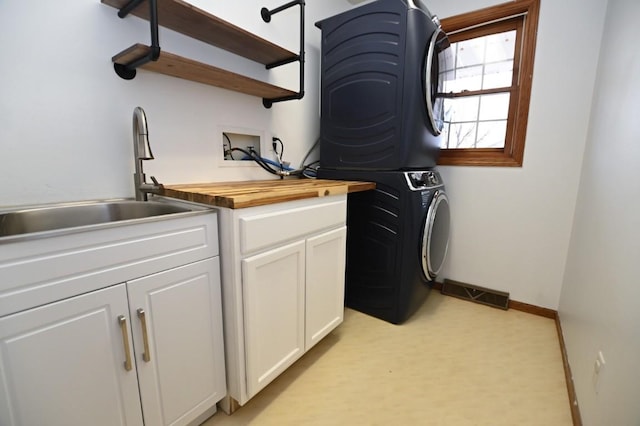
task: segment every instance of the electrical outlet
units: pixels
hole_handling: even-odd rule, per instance
[[[595,392],[598,394],[600,389],[601,377],[604,371],[606,365],[606,361],[604,357],[603,353],[600,349],[597,354],[594,364],[594,369],[592,379]]]

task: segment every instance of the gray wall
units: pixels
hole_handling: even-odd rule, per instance
[[[640,425],[640,371],[637,364],[640,359],[640,83],[640,51],[637,43],[640,38],[640,27],[637,22],[640,11],[640,3],[636,0],[610,0],[607,15],[598,70],[597,85],[590,122],[590,127],[559,309],[560,316],[584,425]],[[594,366],[598,350],[603,352],[607,364],[595,380]]]

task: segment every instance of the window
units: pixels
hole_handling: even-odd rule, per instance
[[[530,97],[539,5],[539,0],[515,0],[515,1],[444,19],[440,22],[451,43],[452,63],[447,65],[448,69],[439,70],[445,74],[444,105],[445,117],[439,165],[522,166]]]

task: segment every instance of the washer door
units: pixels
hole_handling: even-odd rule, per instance
[[[444,99],[443,94],[445,90],[446,71],[452,68],[453,59],[449,41],[446,34],[439,27],[433,34],[425,59],[424,70],[424,81],[423,81],[428,118],[430,122],[433,134],[437,136],[441,133],[444,125]]]
[[[448,249],[450,226],[450,212],[448,199],[444,191],[436,191],[427,212],[422,239],[422,245],[421,252],[423,272],[428,281],[434,280],[442,268]]]

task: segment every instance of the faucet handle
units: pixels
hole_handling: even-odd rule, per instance
[[[149,183],[143,183],[138,186],[136,190],[142,195],[141,201],[147,201],[147,194],[160,194],[165,187],[160,183],[158,181],[154,176],[150,176],[150,178],[153,182],[153,184]]]
[[[159,183],[157,179],[153,176],[150,176],[150,180],[151,179],[153,183],[151,191],[153,193],[159,193],[160,190],[164,189],[164,188],[163,184]]]

